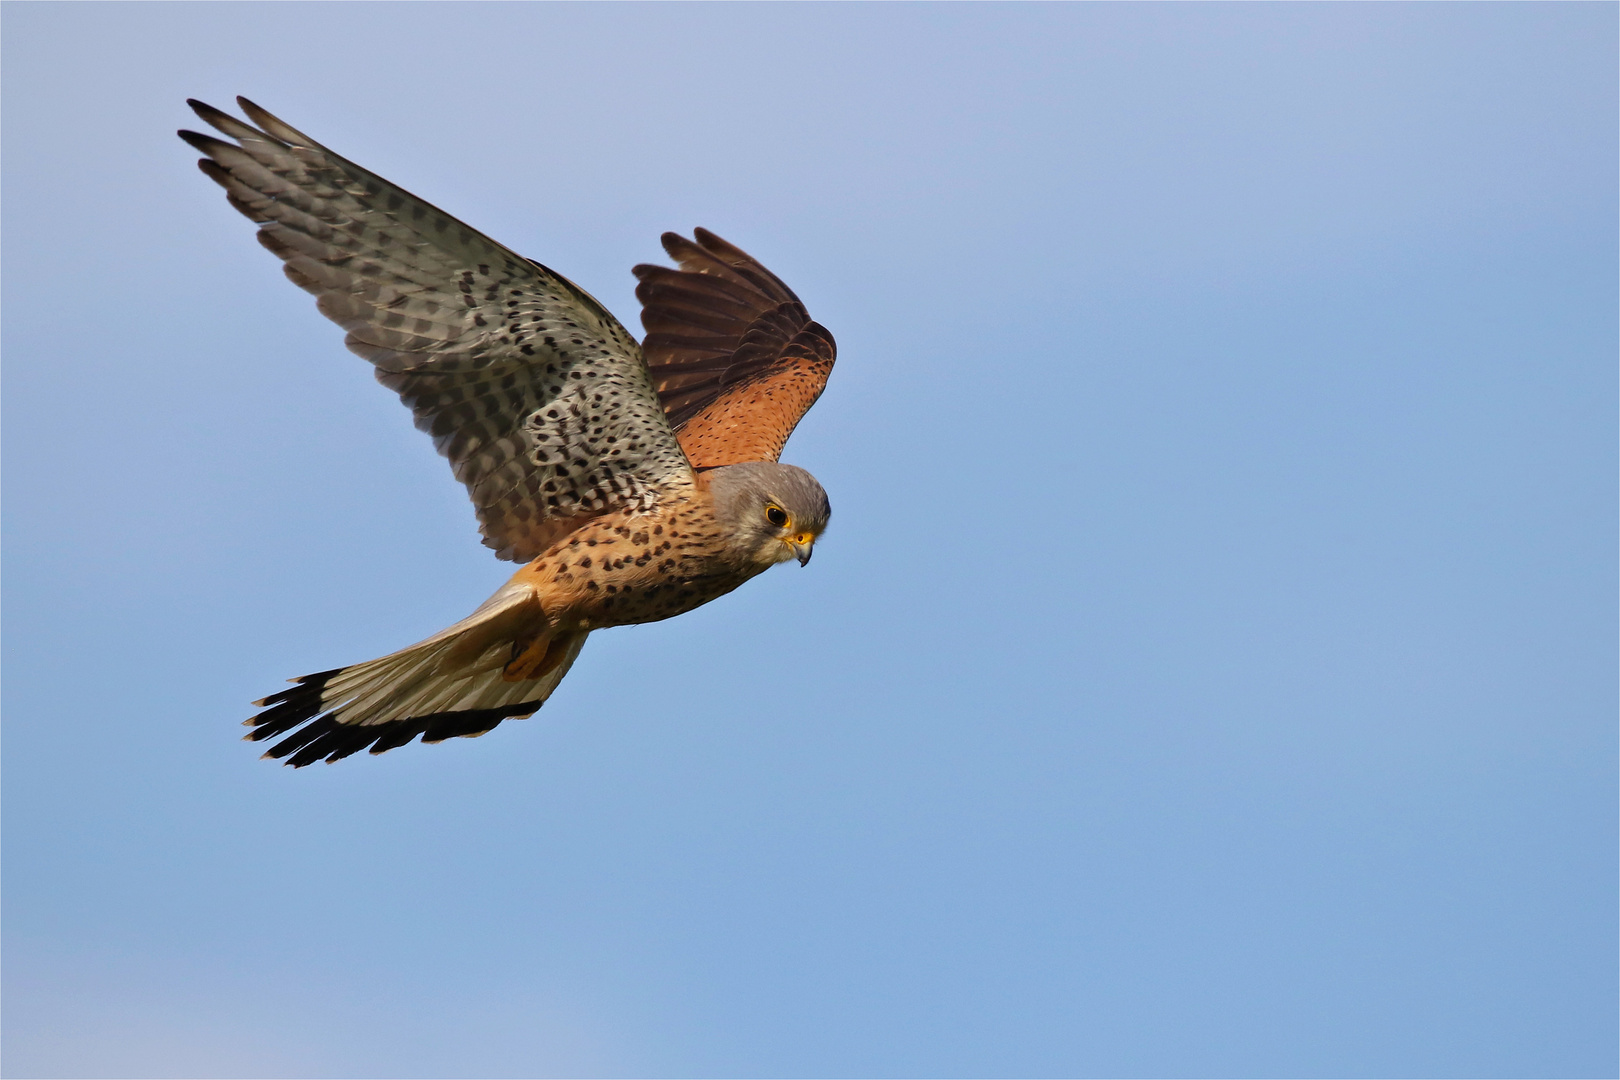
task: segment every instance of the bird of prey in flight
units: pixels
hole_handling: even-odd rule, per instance
[[[593,629],[661,620],[697,608],[781,561],[806,563],[831,514],[826,492],[808,472],[778,461],[789,434],[824,388],[835,359],[835,343],[785,284],[743,251],[701,228],[689,239],[665,232],[662,246],[679,267],[635,266],[646,337],[641,344],[584,289],[331,151],[244,98],[237,99],[250,124],[193,99],[189,105],[226,139],[184,130],[179,135],[203,154],[200,169],[225,189],[229,203],[258,226],[258,241],[283,261],[286,277],[317,297],[317,308],[346,331],[346,343],[407,406],[471,495],[486,546],[523,567],[467,618],[414,645],[377,659],[308,675],[256,703],[248,740],[278,739],[265,755],[295,766],[458,736],[480,736],[507,718],[530,716],[553,693]]]

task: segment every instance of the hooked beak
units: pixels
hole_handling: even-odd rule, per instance
[[[790,541],[789,545],[801,566],[807,565],[812,556],[814,540],[808,542],[800,543]]]

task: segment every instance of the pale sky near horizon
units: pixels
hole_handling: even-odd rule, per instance
[[[9,1076],[1614,1076],[1616,1069],[1616,7],[1612,4],[1296,5],[55,5],[0,6],[4,209],[4,1073]],[[817,554],[676,621],[596,634],[548,707],[483,737],[294,771],[260,761],[237,724],[286,678],[386,653],[465,615],[504,578],[441,458],[193,164],[187,96],[230,108],[240,92],[347,156],[579,282],[639,333],[631,265],[660,259],[659,232],[706,226],[761,258],[839,339],[839,367],[783,457],[822,479],[835,513]]]

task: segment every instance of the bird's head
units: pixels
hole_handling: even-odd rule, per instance
[[[830,505],[824,489],[808,472],[797,467],[771,462],[756,462],[715,468],[708,473],[718,518],[727,529],[732,550],[744,560],[764,568],[796,557],[802,566],[810,560],[815,541],[824,530],[830,516]]]

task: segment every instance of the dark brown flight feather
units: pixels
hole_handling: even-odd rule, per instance
[[[837,351],[831,333],[813,321],[793,291],[748,254],[700,227],[691,240],[665,232],[662,244],[681,269],[644,265],[634,267],[646,336],[643,351],[666,414],[690,462],[699,468],[778,458],[795,425],[822,392]]]

